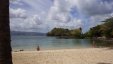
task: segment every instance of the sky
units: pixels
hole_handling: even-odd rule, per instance
[[[82,27],[83,31],[83,32],[87,32],[90,28],[103,23],[101,21],[105,20],[105,19],[113,17],[113,0],[10,0],[10,27],[12,31],[17,31],[34,32],[39,32],[46,33],[56,27],[57,28],[62,28],[75,29],[81,27]]]

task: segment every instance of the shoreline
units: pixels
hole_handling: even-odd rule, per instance
[[[113,64],[113,49],[103,48],[86,48],[84,49],[70,49],[54,50],[50,50],[34,51],[26,51],[16,52],[12,52],[13,58],[13,60],[14,64],[97,64],[101,63],[100,64],[104,63],[105,64],[105,63],[108,64]]]

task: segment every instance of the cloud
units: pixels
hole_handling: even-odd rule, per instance
[[[95,26],[102,23],[101,21],[105,20],[107,18],[113,17],[113,0],[35,0],[16,0],[11,2],[10,11],[11,24],[11,28],[12,30],[29,31],[36,31],[45,32],[49,31],[53,28],[55,27],[59,27],[73,29],[81,27],[85,30],[87,30],[91,27]],[[16,6],[13,6],[14,5]]]
[[[61,22],[66,22],[70,21],[70,16],[68,8],[66,4],[67,2],[63,0],[54,0],[53,5],[53,7],[52,5],[48,14],[49,20]]]
[[[42,6],[43,7],[45,7],[43,9],[47,9],[45,8],[50,9],[48,7],[50,6],[45,4],[46,2],[47,4],[46,0],[45,1],[45,2],[40,0],[36,1],[21,0],[16,0],[11,2],[10,3],[10,24],[11,30],[16,31],[30,31],[34,32],[32,31],[41,32],[47,32],[48,31],[47,27],[48,28],[46,24],[45,23],[45,18],[47,17],[45,17],[47,13],[48,12],[44,12],[48,10],[42,10]],[[39,5],[36,4],[40,3],[39,4]],[[28,7],[33,7],[31,8]],[[23,5],[20,5],[21,4]],[[16,6],[13,6],[14,5]]]
[[[10,8],[10,18],[26,18],[27,17],[26,10],[19,8],[16,9]]]
[[[36,14],[29,16],[27,16],[27,14],[26,10],[20,8],[14,9],[10,8],[10,22],[11,20],[10,24],[11,30],[18,31],[37,31],[43,27],[43,21],[40,17],[40,16]]]
[[[21,30],[22,31],[33,31],[31,32],[35,31],[39,31],[40,33],[39,28],[40,30],[43,26],[42,20],[40,19],[38,15],[34,15],[32,16],[25,18],[27,19],[19,18],[13,19],[15,18],[10,19],[11,23],[10,21],[11,30],[17,31]]]
[[[104,22],[100,22],[103,21],[106,19],[113,17],[112,14],[111,12],[111,14],[107,14],[101,15],[91,16],[89,20],[92,21],[89,23],[93,26],[89,26],[91,27],[95,26]]]
[[[86,31],[90,28],[102,23],[101,21],[102,21],[108,18],[113,17],[112,12],[113,14],[113,0],[83,0],[85,1],[81,0],[67,0],[69,4],[69,6],[73,9],[74,8],[75,13],[75,17],[76,15],[79,16],[80,19],[82,20],[83,26],[84,31]]]
[[[72,19],[70,22],[66,23],[58,23],[57,22],[56,27],[61,28],[62,28],[75,29],[81,27],[82,27],[83,23],[82,25],[82,20],[78,19]]]
[[[50,10],[48,14],[48,21],[51,21],[51,23],[55,24],[54,27],[58,27],[65,28],[74,29],[80,27],[81,27],[82,23],[80,20],[81,19],[72,18],[72,17],[71,13],[70,15],[71,7],[67,5],[69,4],[68,1],[64,0],[54,0],[53,5],[50,9]]]
[[[112,13],[113,7],[113,1],[109,0],[84,0],[86,1],[80,0],[67,0],[69,1],[71,6],[73,7],[73,6],[77,7],[79,12],[86,15],[90,16],[95,15],[99,15]],[[110,2],[109,3],[109,1],[110,1]]]
[[[23,5],[21,2],[21,0],[10,0],[10,3],[13,4],[19,5]]]

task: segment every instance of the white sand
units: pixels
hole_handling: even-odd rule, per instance
[[[86,49],[76,49],[60,50],[55,50],[39,51],[29,51],[17,52],[13,52],[13,63],[16,64],[113,64],[113,49],[109,49],[101,48],[102,49],[96,48],[90,48]]]

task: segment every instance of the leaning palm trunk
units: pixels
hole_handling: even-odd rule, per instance
[[[11,51],[11,47],[10,40],[11,42],[10,37],[10,33],[9,20],[9,0],[0,0],[0,64],[12,64],[12,58]]]

